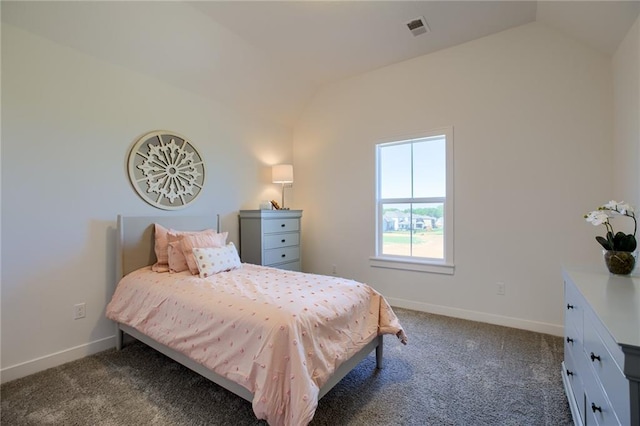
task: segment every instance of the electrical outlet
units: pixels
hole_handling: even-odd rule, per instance
[[[85,318],[86,314],[86,306],[84,302],[83,303],[75,304],[74,307],[74,319],[78,319]]]
[[[337,267],[334,263],[332,266],[332,275],[337,275]]]
[[[499,295],[505,295],[506,291],[506,287],[504,283],[502,282],[498,282],[496,285],[496,293]]]

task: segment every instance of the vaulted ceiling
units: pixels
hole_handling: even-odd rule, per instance
[[[119,2],[1,1],[2,21],[75,49],[102,60],[155,78],[222,103],[230,107],[290,126],[319,87],[324,84],[452,46],[527,23],[538,21],[577,39],[607,55],[612,54],[640,13],[640,1],[610,1],[271,1]],[[422,16],[430,31],[414,37],[405,24]]]

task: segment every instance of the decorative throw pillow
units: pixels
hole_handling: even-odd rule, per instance
[[[187,262],[183,253],[181,243],[181,239],[184,237],[182,236],[173,236],[169,237],[170,241],[168,245],[168,267],[171,272],[180,272],[185,271],[189,269]]]
[[[209,229],[201,231],[180,231],[165,227],[155,222],[154,227],[154,240],[155,242],[154,249],[156,256],[157,262],[152,266],[152,270],[156,272],[166,272],[171,270],[169,263],[169,236],[175,237],[186,234],[196,234],[201,232],[212,233],[216,233],[214,229]]]
[[[202,248],[225,247],[228,232],[224,232],[222,233],[205,234],[203,233],[190,235],[188,234],[183,235],[180,241],[183,254],[186,260],[189,269],[194,276],[199,273],[198,267],[193,254],[193,248]]]
[[[241,262],[234,244],[231,242],[224,247],[206,248],[193,248],[193,255],[198,267],[199,275],[202,279],[211,276],[220,272],[232,270],[241,267]]]

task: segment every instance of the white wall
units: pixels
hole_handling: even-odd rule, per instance
[[[331,264],[336,264],[338,274],[367,282],[382,292],[395,305],[561,335],[563,323],[561,265],[589,262],[604,268],[595,236],[602,231],[583,221],[583,214],[611,198],[613,99],[611,59],[536,22],[422,57],[363,74],[324,88],[315,97],[294,130],[294,157],[296,169],[305,171],[296,178],[296,202],[304,208],[303,267],[308,272],[330,273]],[[455,275],[449,276],[369,267],[369,257],[374,254],[374,145],[378,139],[452,125],[454,129],[455,173]],[[496,282],[506,283],[506,296],[496,295]]]
[[[149,131],[158,129],[173,130],[188,137],[204,156],[207,166],[205,189],[196,202],[179,214],[221,214],[223,227],[237,244],[237,209],[257,208],[260,199],[279,198],[279,188],[270,183],[270,165],[291,160],[291,129],[262,123],[254,117],[243,116],[223,106],[118,67],[110,65],[3,23],[2,30],[2,243],[1,367],[4,381],[112,346],[113,323],[104,318],[104,309],[114,288],[115,221],[117,214],[140,215],[163,213],[142,201],[129,184],[125,167],[128,152],[136,138]],[[87,317],[81,320],[72,320],[73,305],[85,301]]]
[[[615,129],[614,160],[614,173],[613,198],[625,200],[640,209],[640,18],[638,18],[618,48],[613,57],[614,85]],[[625,232],[631,232],[627,228]]]

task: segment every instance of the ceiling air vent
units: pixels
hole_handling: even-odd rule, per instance
[[[406,25],[413,35],[416,36],[429,32],[429,28],[424,18],[423,17],[419,17],[406,22]]]

